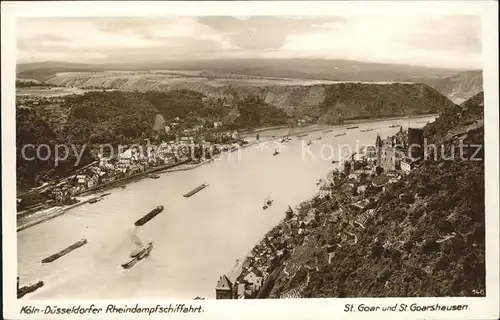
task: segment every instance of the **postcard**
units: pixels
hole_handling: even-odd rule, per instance
[[[73,2],[2,2],[2,189],[4,318],[9,319],[207,318],[212,319],[335,319],[382,318],[413,319],[495,319],[499,317],[498,54],[498,3],[489,1],[423,1],[401,2],[350,1],[190,2]]]

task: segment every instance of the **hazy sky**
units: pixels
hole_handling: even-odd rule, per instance
[[[17,29],[18,62],[29,62],[51,60],[88,63],[115,62],[157,61],[172,59],[225,58],[307,58],[348,59],[365,61],[399,63],[442,67],[481,68],[481,19],[477,16],[460,16],[422,17],[402,15],[398,16],[365,16],[292,17],[262,16],[249,17],[215,16],[198,17],[84,18],[28,18],[18,20]]]

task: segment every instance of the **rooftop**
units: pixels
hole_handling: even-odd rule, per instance
[[[222,275],[224,276],[221,276],[217,284],[216,289],[229,290],[231,290],[232,286],[232,284],[230,280],[228,279],[226,275]]]

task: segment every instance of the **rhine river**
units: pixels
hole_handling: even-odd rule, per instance
[[[294,207],[318,193],[316,182],[337,166],[331,162],[346,155],[349,150],[345,146],[339,156],[338,145],[349,145],[355,152],[357,144],[374,144],[377,132],[382,137],[396,133],[400,128],[388,128],[396,122],[406,128],[410,122],[412,127],[423,127],[426,121],[432,121],[434,117],[407,120],[390,120],[358,124],[359,128],[349,130],[334,128],[334,132],[317,131],[283,144],[279,155],[272,156],[276,144],[271,141],[262,146],[253,146],[228,154],[223,154],[220,159],[192,170],[162,173],[160,179],[145,179],[129,184],[126,189],[112,189],[110,195],[99,202],[78,207],[57,218],[18,232],[18,274],[21,286],[43,280],[46,285],[22,299],[86,299],[167,298],[190,299],[200,296],[209,299],[215,299],[215,286],[220,276],[233,268],[237,259],[241,259],[266,233],[283,218],[288,205]],[[132,249],[131,234],[135,232],[143,242],[154,241],[154,248],[149,257],[126,271],[119,266],[128,260],[128,254]],[[83,238],[89,243],[51,263],[42,264],[40,260]],[[164,211],[143,226],[134,231],[133,223],[158,205],[164,205]],[[203,183],[209,183],[208,187],[188,199],[182,195]],[[268,195],[275,202],[267,211],[261,208]],[[289,129],[272,132],[260,132],[260,136],[285,134]],[[307,141],[322,136],[308,147]],[[345,130],[346,136],[333,137]],[[359,132],[372,127],[373,131]]]

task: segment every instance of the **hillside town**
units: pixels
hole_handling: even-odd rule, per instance
[[[402,176],[408,174],[417,167],[423,160],[424,137],[422,129],[410,128],[406,131],[401,128],[398,133],[383,140],[377,135],[373,145],[354,153],[345,159],[338,168],[329,173],[326,178],[318,180],[319,192],[312,200],[304,202],[294,210],[287,210],[285,219],[265,236],[259,244],[255,246],[243,262],[239,274],[232,279],[225,275],[221,276],[215,289],[217,299],[249,299],[267,297],[271,292],[264,285],[274,281],[277,273],[282,270],[292,282],[304,269],[309,279],[308,270],[316,267],[303,264],[305,258],[317,254],[314,250],[302,253],[295,251],[300,247],[319,248],[320,255],[317,259],[330,262],[335,253],[335,247],[342,246],[345,242],[356,244],[357,240],[356,232],[365,228],[364,224],[374,213],[381,196],[389,185],[400,181]],[[340,223],[344,225],[344,231],[336,235],[334,240],[325,241],[329,237],[325,234],[320,237],[317,226],[326,226]],[[297,298],[308,283],[308,279],[301,288],[279,293],[277,298]],[[287,259],[293,253],[301,258]],[[323,242],[317,243],[320,238]]]

